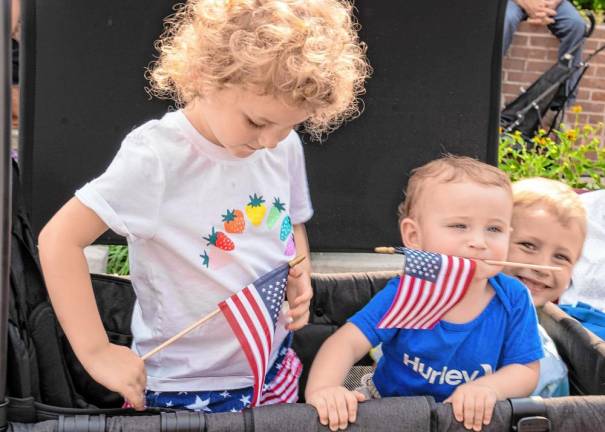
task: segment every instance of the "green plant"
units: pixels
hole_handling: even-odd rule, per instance
[[[605,0],[574,0],[573,3],[577,8],[581,10],[583,9],[596,11],[601,13],[605,8]]]
[[[519,132],[513,134],[505,133],[500,136],[499,153],[499,168],[508,173],[512,181],[528,177],[539,176],[561,181],[576,189],[588,189],[592,190],[605,188],[605,151],[598,137],[603,129],[603,123],[595,127],[588,125],[580,127],[576,119],[574,127],[562,126],[560,130],[554,130],[551,136],[547,136],[545,131],[541,129],[531,140],[531,147],[524,139]]]
[[[109,274],[115,274],[123,276],[130,274],[129,269],[128,248],[127,246],[117,245],[110,245],[108,253],[108,260],[106,272]]]

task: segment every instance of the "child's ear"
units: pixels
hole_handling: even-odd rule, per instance
[[[418,225],[416,221],[408,217],[401,220],[400,225],[400,232],[403,243],[405,247],[416,249],[421,249],[421,234]]]

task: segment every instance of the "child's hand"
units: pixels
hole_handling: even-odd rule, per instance
[[[364,395],[357,391],[351,391],[341,386],[336,387],[329,387],[318,390],[307,397],[306,402],[316,408],[318,412],[320,423],[325,426],[328,426],[333,432],[339,429],[343,430],[347,427],[348,423],[354,423],[356,420],[358,403],[365,400]]]
[[[458,386],[451,396],[443,402],[446,403],[451,403],[453,412],[455,417],[458,422],[464,421],[464,427],[469,430],[480,431],[483,425],[488,425],[491,421],[495,404],[498,399],[498,394],[493,388],[484,384],[474,382],[471,382]]]
[[[286,328],[291,331],[297,330],[303,327],[308,323],[310,303],[313,293],[311,284],[310,275],[299,266],[295,266],[289,269],[287,288],[287,297],[289,305],[288,317],[293,320]]]
[[[145,410],[145,404],[146,374],[143,360],[139,357],[129,348],[113,344],[106,344],[104,348],[90,355],[86,362],[87,370],[93,379],[110,390],[117,392],[136,410]]]

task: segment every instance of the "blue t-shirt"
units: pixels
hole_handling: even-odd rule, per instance
[[[463,324],[456,324],[441,320],[432,330],[392,329],[377,329],[377,325],[389,308],[398,289],[399,278],[394,278],[361,310],[348,320],[361,330],[373,347],[381,343],[383,355],[379,361],[373,379],[375,385],[381,396],[403,396],[430,395],[440,402],[450,396],[457,386],[497,370],[509,364],[526,364],[543,358],[543,351],[538,331],[537,316],[527,288],[515,279],[501,273],[488,280],[496,293],[487,306],[475,319]]]

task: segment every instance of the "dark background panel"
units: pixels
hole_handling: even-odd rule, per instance
[[[307,148],[307,162],[311,191],[316,213],[308,226],[313,249],[330,250],[368,250],[375,246],[400,243],[396,213],[410,170],[446,152],[473,156],[492,163],[496,161],[501,39],[500,34],[504,2],[448,1],[426,2],[379,2],[367,0],[358,3],[362,37],[369,45],[368,53],[375,73],[368,83],[364,114],[331,135],[324,145]]]
[[[505,1],[479,2],[473,0],[410,2],[360,0],[356,2],[363,40],[367,42],[374,75],[368,82],[363,115],[330,135],[320,145],[304,137],[311,193],[316,212],[308,227],[312,251],[368,250],[377,245],[398,243],[396,208],[410,170],[445,152],[470,155],[494,163],[496,158],[501,46],[500,37]],[[161,116],[170,105],[166,102],[149,99],[145,91],[144,69],[154,57],[153,42],[162,31],[162,18],[170,13],[175,1],[109,0],[98,2],[67,0],[25,0],[24,21],[25,34],[23,59],[22,160],[27,198],[36,233],[73,192],[88,180],[103,172],[117,150],[126,133],[149,119]],[[116,235],[108,234],[100,240],[111,243],[122,242]]]
[[[161,116],[171,106],[168,102],[150,98],[146,91],[145,69],[154,58],[153,43],[163,31],[163,18],[172,13],[176,1],[122,0],[87,1],[81,0],[26,0],[24,15],[24,81],[23,141],[21,155],[27,201],[31,210],[33,227],[36,234],[57,209],[72,196],[76,189],[104,171],[119,148],[121,141],[128,132],[144,122]],[[123,238],[109,232],[101,241],[111,243],[123,243]]]

